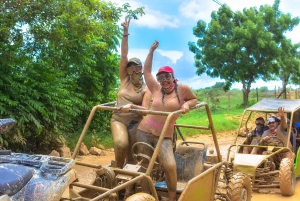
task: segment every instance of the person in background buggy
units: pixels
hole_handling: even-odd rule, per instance
[[[265,131],[269,129],[269,127],[265,125],[265,121],[263,117],[258,117],[257,119],[256,117],[255,124],[256,126],[254,130],[253,130],[249,133],[248,134],[244,144],[251,145],[258,145],[264,132]],[[252,150],[252,147],[244,147],[243,152],[243,153],[248,154],[250,154]]]
[[[284,108],[279,106],[278,111],[278,115],[280,119],[275,116],[273,116],[269,117],[267,121],[269,128],[268,130],[264,131],[264,132],[261,139],[258,145],[267,146],[271,144],[273,140],[277,141],[279,141],[275,143],[279,146],[287,147],[285,146],[289,145],[287,146],[292,150],[292,145],[289,139],[287,139],[288,137],[287,131],[288,127],[286,119],[284,112]],[[293,161],[294,161],[295,155],[292,151],[287,151],[285,152],[278,153],[275,159],[276,162],[280,163],[280,161],[284,158],[288,158]],[[256,154],[263,148],[256,147],[252,150],[251,154]],[[262,153],[266,155],[266,152]]]

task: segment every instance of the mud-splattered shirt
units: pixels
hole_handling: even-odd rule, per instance
[[[158,111],[173,112],[177,110],[180,110],[182,105],[188,100],[195,99],[197,98],[192,91],[189,86],[188,86],[184,84],[179,84],[177,87],[178,95],[180,102],[178,100],[175,90],[174,90],[169,94],[165,94],[164,97],[164,104],[162,104],[162,99],[163,95],[161,91],[161,86],[158,90],[152,91],[153,95],[152,110]],[[156,115],[148,114],[142,121],[139,126],[138,129],[145,132],[150,133],[151,133],[156,136],[160,136],[161,133],[165,123],[167,116]],[[174,118],[172,119],[166,134],[165,133],[165,137],[172,138],[173,138],[174,129],[174,125],[176,120],[179,116],[174,116]]]
[[[135,89],[133,85],[130,85],[131,80],[128,80],[120,89],[118,92],[117,96],[116,107],[125,106],[123,105],[129,104],[142,105],[143,98],[146,91],[146,85],[143,85],[141,89],[137,90]],[[127,126],[128,126],[131,121],[134,120],[139,121],[143,118],[142,116],[135,113],[128,113],[114,112],[112,116],[112,118],[123,123]]]
[[[270,130],[268,130],[264,131],[263,136],[262,134],[262,139],[267,136],[276,136],[280,138],[284,143],[285,148],[286,146],[288,141],[289,145],[288,146],[291,150],[292,148],[292,144],[291,146],[290,140],[286,139],[288,138],[288,136],[287,132],[281,129],[280,125],[278,125],[276,129],[276,133],[274,134],[271,133]]]

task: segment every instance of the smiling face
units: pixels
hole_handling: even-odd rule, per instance
[[[143,81],[142,74],[142,67],[143,66],[132,63],[130,63],[126,70],[127,70],[128,75],[131,77],[131,81],[134,85],[139,86],[137,85],[142,85]]]
[[[161,73],[156,76],[157,77],[157,81],[158,81],[165,92],[168,93],[172,92],[172,90],[173,90],[175,86],[174,85],[174,78],[172,73]]]
[[[278,124],[278,122],[272,121],[274,122],[269,122],[268,125],[270,130],[275,130],[277,128]]]

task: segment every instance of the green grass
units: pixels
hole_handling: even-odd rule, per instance
[[[103,132],[93,130],[93,131],[88,130],[84,137],[83,142],[88,148],[93,147],[101,144],[102,145],[106,148],[112,148],[113,146],[113,142],[112,135],[109,133],[101,133]],[[67,144],[69,148],[73,150],[75,147],[78,141],[81,134],[82,130],[80,130],[75,133],[71,137],[67,139]]]
[[[242,108],[237,108],[239,109],[234,109],[229,111],[223,110],[221,110],[211,111],[211,114],[213,122],[214,127],[216,132],[223,132],[232,130],[236,130],[238,127],[240,119],[240,117],[244,109]],[[208,121],[206,112],[203,110],[201,110],[197,109],[199,110],[194,110],[185,115],[181,115],[177,122],[179,124],[197,125],[200,126],[208,126],[209,122]],[[190,128],[182,128],[180,129],[185,137],[190,137],[201,134],[207,134],[211,132],[207,130],[202,130]]]

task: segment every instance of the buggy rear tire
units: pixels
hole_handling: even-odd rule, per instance
[[[140,192],[142,193],[137,193],[132,195],[125,200],[127,201],[155,201],[155,198],[152,196],[146,193],[144,193]]]
[[[227,187],[227,196],[229,201],[250,201],[251,199],[251,192],[252,194],[251,183],[250,178],[246,175],[242,173],[235,173],[231,178]]]
[[[281,161],[280,165],[279,176],[280,190],[283,196],[289,196],[294,195],[295,191],[295,181],[296,183],[294,171],[294,166],[291,160],[287,158],[283,158]]]

